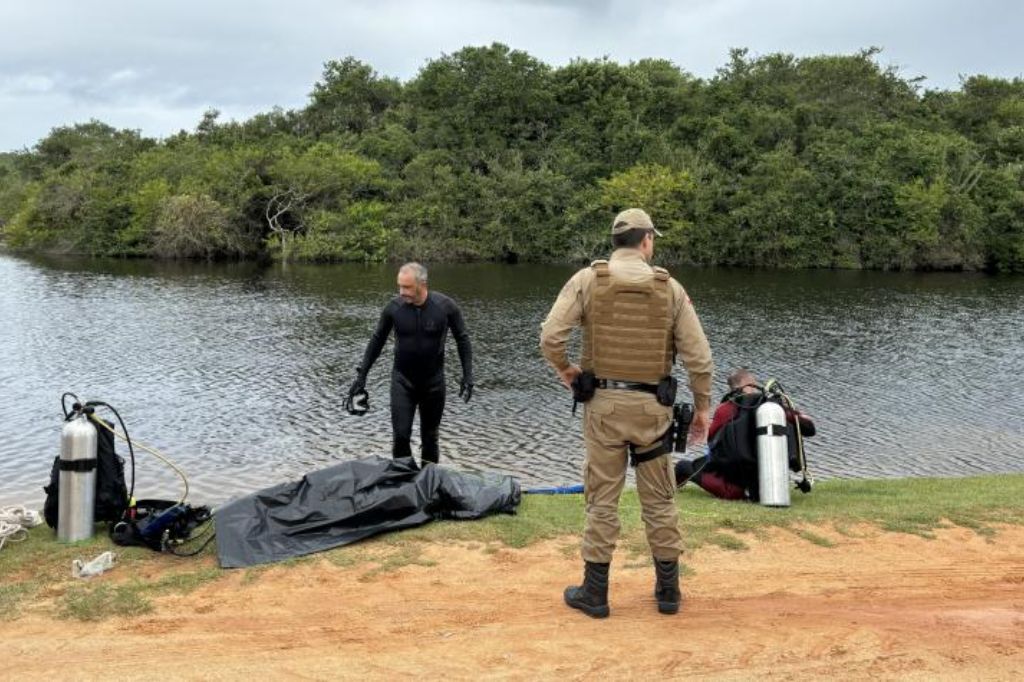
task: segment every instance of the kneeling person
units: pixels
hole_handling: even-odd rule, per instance
[[[708,433],[709,455],[692,460],[678,460],[675,465],[675,479],[680,487],[690,480],[714,496],[724,499],[758,501],[760,497],[754,412],[768,397],[754,374],[745,367],[733,372],[728,379],[729,391],[716,409]],[[787,438],[789,449],[789,468],[795,472],[803,469],[802,446],[798,439],[815,435],[816,429],[810,417],[783,404],[790,433]]]

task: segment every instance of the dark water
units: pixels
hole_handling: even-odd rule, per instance
[[[391,452],[386,382],[390,361],[390,345],[370,374],[371,412],[361,419],[346,415],[339,405],[377,317],[394,290],[394,267],[207,265],[138,262],[24,259],[0,253],[0,504],[41,503],[52,458],[59,450],[61,392],[107,401],[119,409],[134,437],[164,452],[189,474],[193,501],[215,503],[347,458]],[[744,364],[779,380],[818,424],[819,436],[808,442],[809,461],[816,478],[934,476],[1024,471],[1024,343],[1024,278],[994,278],[977,275],[692,270],[676,272],[699,309],[718,367],[715,390],[720,396],[729,367]],[[573,267],[465,265],[432,268],[431,283],[461,303],[475,346],[478,389],[468,406],[455,398],[459,370],[453,342],[449,342],[449,399],[442,428],[442,462],[460,469],[511,472],[528,485],[578,482],[582,451],[579,418],[570,416],[570,401],[537,351],[539,323]],[[173,497],[181,482],[163,463],[140,451],[137,496]]]

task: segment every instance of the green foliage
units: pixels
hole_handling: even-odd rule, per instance
[[[1024,271],[1024,80],[971,76],[955,91],[920,91],[919,83],[877,63],[879,49],[803,58],[781,53],[756,57],[737,49],[712,79],[697,79],[668,61],[651,58],[628,64],[578,59],[557,68],[498,43],[462,49],[430,61],[406,84],[383,76],[352,57],[327,62],[306,106],[296,111],[271,110],[240,122],[222,122],[216,109],[205,112],[193,130],[157,141],[95,121],[56,128],[27,152],[0,155],[0,236],[13,248],[128,256],[211,258],[272,257],[313,261],[450,260],[583,260],[608,253],[607,223],[617,210],[634,204],[647,209],[666,236],[657,243],[659,261],[765,267]]]
[[[243,247],[243,240],[236,227],[227,218],[227,213],[220,203],[208,196],[183,194],[169,197],[161,202],[153,233],[153,251],[156,256],[168,258],[200,258],[211,259],[226,255],[236,255]]]
[[[382,79],[369,67],[350,57],[340,61],[330,61],[324,66],[323,81],[316,84],[310,97],[311,101],[303,116],[310,132],[317,136],[339,131],[347,131],[359,134],[367,131],[400,99],[401,87],[398,82],[391,79]]]

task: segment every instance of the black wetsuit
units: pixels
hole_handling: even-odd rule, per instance
[[[439,462],[438,433],[445,402],[444,352],[448,329],[455,338],[465,381],[473,383],[471,345],[461,312],[453,300],[438,292],[429,292],[422,307],[407,303],[397,296],[385,307],[365,352],[359,371],[364,376],[379,356],[392,330],[395,334],[395,350],[390,391],[394,457],[411,457],[410,443],[413,420],[417,406],[420,411],[421,441],[421,457],[424,462]]]

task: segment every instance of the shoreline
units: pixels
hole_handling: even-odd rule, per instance
[[[73,670],[77,679],[142,679],[158,668],[165,679],[230,679],[248,675],[310,679],[396,679],[417,678],[580,679],[598,674],[619,678],[687,676],[739,679],[765,675],[787,679],[1014,679],[1024,665],[1024,526],[998,525],[991,537],[963,527],[938,528],[933,539],[884,531],[865,523],[842,530],[825,524],[750,533],[729,532],[749,545],[744,551],[709,544],[685,555],[684,606],[676,617],[657,614],[650,591],[654,580],[649,558],[627,543],[621,544],[611,567],[611,618],[597,621],[564,606],[561,589],[579,579],[578,537],[563,535],[518,549],[494,542],[423,542],[392,544],[387,538],[256,570],[221,571],[217,579],[158,597],[149,613],[82,623],[42,614],[44,605],[75,585],[53,586],[17,620],[0,621],[0,635],[12,645],[3,679],[52,677]],[[128,564],[92,580],[97,587],[138,579],[153,581],[172,576],[176,564],[148,562],[129,575]],[[832,546],[823,546],[807,537],[826,537]],[[393,561],[394,551],[407,552],[403,562]],[[110,654],[131,647],[132,656]],[[351,560],[356,547],[363,559]]]

